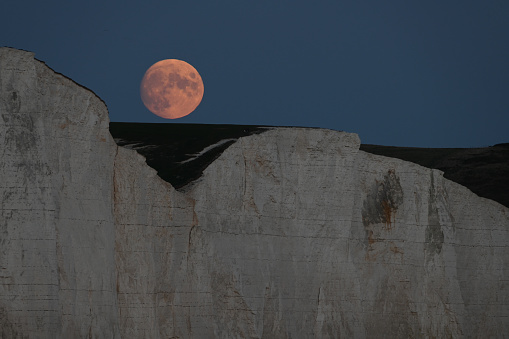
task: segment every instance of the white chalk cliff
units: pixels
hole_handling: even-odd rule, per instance
[[[500,337],[509,333],[509,209],[493,201],[481,198],[462,186],[444,179],[441,172],[399,160],[361,152],[356,134],[319,129],[277,128],[239,139],[206,169],[200,178],[178,191],[157,176],[137,152],[117,146],[108,131],[109,117],[104,103],[93,93],[34,59],[33,53],[7,48],[0,48],[0,331],[5,338],[325,338],[352,337]]]

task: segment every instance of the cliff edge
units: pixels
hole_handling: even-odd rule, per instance
[[[359,150],[360,141],[356,134],[319,129],[276,128],[237,139],[203,170],[201,176],[178,190],[161,179],[137,152],[116,145],[108,130],[109,121],[106,106],[95,94],[48,68],[30,52],[0,48],[0,330],[3,337],[23,338],[88,337],[128,338],[251,337],[257,338],[340,337],[499,337],[509,333],[509,209],[493,201],[481,198],[462,186],[444,178],[442,172],[397,159],[370,154]]]

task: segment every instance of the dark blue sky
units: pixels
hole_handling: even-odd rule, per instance
[[[192,1],[11,1],[1,3],[0,45],[32,51],[50,67],[91,89],[107,103],[111,121],[144,122],[170,122],[321,127],[358,133],[363,143],[402,146],[435,147],[463,147],[486,146],[509,141],[509,0],[473,1],[378,1],[301,1],[212,1],[208,0]],[[201,74],[205,87],[204,98],[199,107],[187,117],[176,120],[165,120],[152,114],[143,106],[139,94],[139,84],[145,70],[160,59],[178,58],[191,63]]]

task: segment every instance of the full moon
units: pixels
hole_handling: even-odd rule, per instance
[[[201,101],[203,97],[204,89],[202,78],[194,67],[183,61],[175,59],[167,59],[158,62],[151,66],[146,72],[141,82],[140,89],[141,98],[145,106],[153,113],[163,118],[170,119],[176,119],[187,115],[194,111]]]

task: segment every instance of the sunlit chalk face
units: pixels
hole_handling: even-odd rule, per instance
[[[203,98],[204,88],[203,82],[201,77],[194,67],[183,61],[175,59],[166,59],[158,62],[151,66],[146,72],[141,82],[140,89],[141,98],[145,106],[153,113],[163,118],[170,119],[176,119],[187,115],[194,111]]]

